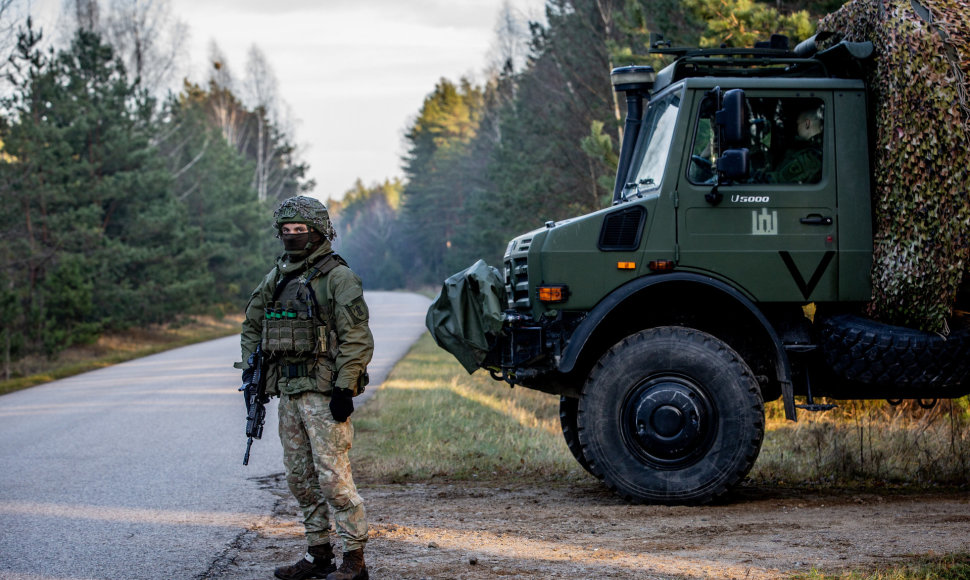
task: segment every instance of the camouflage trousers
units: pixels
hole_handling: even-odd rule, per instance
[[[367,540],[368,530],[364,506],[353,481],[348,453],[351,447],[354,431],[350,420],[340,424],[333,419],[329,407],[330,397],[316,392],[305,392],[292,395],[282,394],[278,408],[280,436],[284,451],[284,462],[288,485],[303,511],[305,531],[308,545],[316,545],[328,542],[332,522],[343,544],[343,551],[351,551],[363,547]]]

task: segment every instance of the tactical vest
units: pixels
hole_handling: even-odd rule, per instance
[[[337,266],[345,263],[337,254],[328,254],[325,258],[299,275],[286,276],[278,282],[271,301],[264,308],[261,348],[272,359],[297,357],[302,358],[313,358],[324,357],[332,360],[336,358],[338,346],[334,316],[328,304],[319,304],[311,285],[312,280],[329,272]]]

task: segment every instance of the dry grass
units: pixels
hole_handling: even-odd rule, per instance
[[[814,571],[807,575],[793,575],[791,580],[970,580],[970,554],[963,553],[938,556],[917,558],[911,563],[892,566],[866,572],[850,571],[837,575],[832,575]]]
[[[837,409],[819,413],[799,412],[799,422],[791,423],[779,418],[769,419],[762,452],[751,474],[754,481],[806,485],[829,485],[855,487],[913,486],[918,487],[952,486],[965,487],[970,485],[970,416],[968,398],[941,401],[931,409],[923,409],[911,401],[895,407],[884,401],[840,401]],[[769,417],[781,416],[780,401],[769,404]]]
[[[360,436],[356,438],[353,456],[355,473],[360,479],[375,482],[394,482],[439,479],[476,479],[500,477],[504,480],[524,480],[574,478],[586,476],[570,454],[561,435],[558,413],[558,397],[522,388],[513,389],[488,377],[483,371],[468,376],[451,356],[437,348],[426,333],[396,367],[377,396],[355,416],[355,426]]]
[[[38,356],[25,357],[11,364],[11,379],[0,381],[0,395],[46,382],[74,375],[178,347],[239,333],[242,315],[219,318],[208,316],[187,316],[172,324],[131,330],[101,336],[95,343],[70,347],[53,358]]]

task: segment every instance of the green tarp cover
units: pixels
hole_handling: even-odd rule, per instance
[[[480,260],[468,268],[453,275],[444,282],[442,289],[431,305],[426,316],[426,325],[435,341],[440,347],[454,355],[469,373],[473,373],[485,358],[489,350],[488,336],[494,336],[500,333],[503,321],[503,311],[507,308],[504,280],[497,269]]]

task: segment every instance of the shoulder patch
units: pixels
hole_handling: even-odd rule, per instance
[[[369,319],[369,314],[368,309],[363,297],[359,296],[346,306],[347,311],[353,321],[355,326],[364,322]]]

